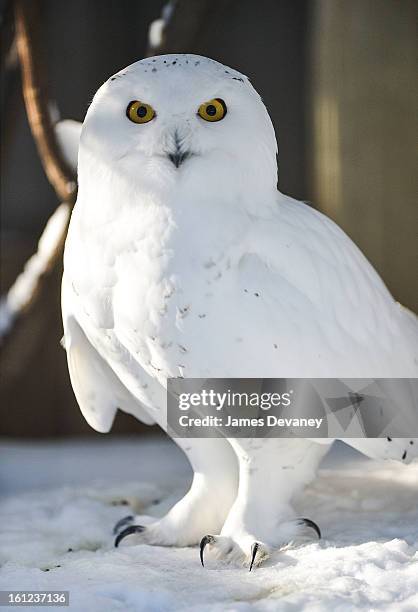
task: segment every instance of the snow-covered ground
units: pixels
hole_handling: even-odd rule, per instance
[[[132,509],[137,513],[160,515],[186,490],[190,477],[190,470],[180,451],[170,441],[163,439],[126,439],[101,437],[94,441],[72,441],[36,444],[3,441],[0,445],[0,484],[2,495],[0,510],[0,590],[70,590],[70,610],[85,612],[123,612],[187,610],[200,611],[331,611],[362,610],[407,612],[418,611],[418,464],[407,466],[394,463],[376,463],[339,444],[326,459],[317,480],[305,493],[298,506],[300,513],[315,520],[323,531],[323,541],[277,553],[267,564],[250,573],[244,569],[221,564],[207,556],[207,567],[201,568],[197,548],[179,549],[152,547],[135,543],[135,537],[129,538],[117,549],[113,548],[112,525]],[[132,507],[114,504],[128,500]]]

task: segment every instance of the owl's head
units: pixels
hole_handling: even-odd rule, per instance
[[[211,59],[190,54],[177,54],[143,59],[114,75],[98,90],[89,109],[83,126],[80,151],[80,187],[83,180],[83,155],[87,158],[86,171],[90,174],[94,163],[112,168],[112,172],[136,182],[145,182],[149,185],[156,181],[168,184],[198,180],[200,186],[222,184],[227,180],[248,189],[248,183],[259,189],[275,189],[277,180],[276,141],[273,126],[264,104],[246,76]]]

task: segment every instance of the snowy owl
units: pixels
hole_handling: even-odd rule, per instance
[[[166,430],[166,389],[168,377],[221,378],[268,377],[416,377],[418,373],[418,324],[415,316],[396,303],[375,271],[351,240],[329,218],[277,190],[276,138],[268,112],[246,76],[209,58],[181,54],[142,59],[111,77],[96,93],[82,127],[78,162],[79,190],[65,247],[62,304],[65,341],[71,382],[82,412],[89,424],[100,432],[108,432],[118,408],[149,424],[156,423]],[[311,479],[333,440],[295,439],[176,439],[195,472],[189,492],[161,519],[140,522],[129,516],[117,526],[117,544],[131,533],[147,544],[185,546],[201,543],[201,562],[205,548],[223,559],[256,566],[297,533],[310,527],[312,535],[320,530],[312,520],[295,516],[291,501]],[[418,440],[394,439],[351,439],[346,442],[371,456],[409,461],[418,448]]]

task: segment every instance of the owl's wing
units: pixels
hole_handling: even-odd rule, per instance
[[[147,424],[153,424],[153,420],[145,410],[140,410],[137,401],[120,381],[112,369],[102,358],[90,342],[75,318],[70,316],[65,323],[65,345],[71,382],[78,403],[83,415],[91,427],[100,432],[104,433],[109,431],[111,427],[118,408],[128,413],[139,415],[140,420]]]
[[[415,315],[395,302],[377,273],[348,236],[329,219],[302,203],[284,197],[280,204],[283,214],[273,240],[258,241],[261,246],[256,252],[261,254],[260,258],[276,278],[269,296],[278,302],[283,301],[283,291],[294,308],[289,308],[289,323],[294,324],[291,311],[298,309],[297,315],[300,320],[302,308],[307,327],[317,330],[314,347],[307,347],[314,357],[329,347],[325,370],[319,376],[355,378],[418,377],[418,320]],[[395,459],[407,462],[418,456],[418,440],[413,438],[350,438],[343,441],[370,457]],[[393,408],[396,412],[394,423],[398,418],[404,423],[411,423],[411,432],[418,417],[418,400],[415,390],[406,384],[400,390],[403,396],[394,398]],[[314,359],[312,359],[312,376],[318,376]],[[260,267],[256,275],[261,278],[264,270]],[[338,361],[345,352],[348,360]],[[345,375],[346,366],[352,369]],[[279,286],[282,294],[275,294]]]
[[[348,236],[330,219],[301,202],[282,196],[279,206],[277,225],[263,228],[253,252],[257,253],[272,277],[268,287],[271,298],[286,315],[285,319],[303,336],[307,332],[312,341],[312,346],[305,345],[311,358],[312,368],[316,371],[315,356],[324,351],[325,373],[311,376],[330,376],[344,378],[375,378],[404,377],[413,378],[418,376],[418,319],[394,300],[376,271]],[[263,270],[260,265],[256,275],[262,279]],[[337,364],[343,364],[340,373]],[[306,323],[307,330],[300,327]],[[283,303],[288,307],[284,312]]]
[[[64,254],[64,271],[62,285],[62,313],[64,329],[64,341],[72,385],[83,415],[92,427],[100,431],[109,431],[118,408],[147,424],[156,423],[155,415],[163,419],[161,408],[165,399],[165,391],[159,382],[146,373],[130,351],[119,344],[114,332],[111,306],[114,275],[113,266],[103,266],[103,259],[107,256],[105,239],[101,240],[96,244],[92,235],[80,229],[78,212],[81,205],[79,201],[73,211]],[[109,335],[113,335],[113,341],[109,341]]]

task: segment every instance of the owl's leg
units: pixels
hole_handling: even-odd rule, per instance
[[[206,535],[201,542],[201,560],[203,565],[203,555],[206,548],[217,556],[228,561],[246,564],[251,569],[269,557],[272,551],[288,543],[304,532],[315,537],[320,536],[319,528],[312,520],[304,518],[296,518],[291,505],[292,498],[314,477],[318,464],[327,451],[329,447],[302,439],[233,439],[229,440],[236,451],[239,462],[239,488],[238,495],[219,535]]]
[[[176,546],[196,545],[207,531],[220,531],[238,492],[238,464],[235,453],[227,440],[223,439],[175,439],[176,443],[184,450],[192,466],[194,473],[192,484],[186,495],[162,518],[146,524],[138,524],[141,518],[127,517],[118,523],[115,528],[118,533],[115,542],[115,547],[127,536],[137,534],[140,542],[157,545]]]

